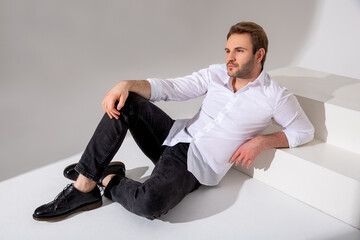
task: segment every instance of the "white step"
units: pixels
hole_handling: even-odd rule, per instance
[[[296,95],[301,105],[311,121],[314,125],[316,130],[315,134],[316,138],[320,139],[326,142],[348,150],[360,154],[360,80],[316,71],[297,67],[289,67],[271,71],[270,74],[279,84],[285,86]]]
[[[274,149],[263,152],[254,162],[253,166],[249,169],[236,167],[242,172],[306,203],[355,227],[360,229],[360,130],[359,126],[360,120],[360,98],[358,94],[360,90],[360,80],[342,77],[296,67],[289,67],[272,71],[270,74],[276,81],[285,86],[296,95],[304,110],[314,125],[316,133],[314,141],[303,146],[291,149]],[[274,124],[265,132],[272,132],[282,130]]]
[[[287,149],[275,149],[264,151],[254,162],[253,166],[249,169],[237,167],[238,170],[310,205],[351,225],[360,229],[360,155],[334,146],[315,139],[313,142],[297,148]]]

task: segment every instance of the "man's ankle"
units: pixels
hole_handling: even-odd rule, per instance
[[[103,179],[102,184],[104,187],[108,187],[107,186],[111,180],[115,175],[116,174],[110,174],[108,175]]]
[[[92,191],[96,186],[96,182],[93,181],[80,174],[75,183],[74,182],[74,187],[78,190],[85,193]]]

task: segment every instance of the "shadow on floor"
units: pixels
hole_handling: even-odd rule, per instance
[[[198,190],[185,197],[184,200],[167,214],[161,217],[160,220],[172,223],[182,223],[195,221],[213,216],[225,211],[231,207],[236,201],[239,195],[241,188],[245,181],[250,178],[234,170],[230,170],[218,186],[212,187],[201,186]]]

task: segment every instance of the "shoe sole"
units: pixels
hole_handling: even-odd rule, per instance
[[[54,217],[44,218],[38,218],[34,216],[33,217],[34,220],[39,221],[47,221],[51,222],[58,221],[62,220],[71,215],[82,211],[89,211],[98,208],[102,206],[102,200],[83,206],[73,210],[73,211],[60,215]]]
[[[123,162],[119,161],[113,161],[115,162],[111,162],[110,161],[109,166],[116,165],[122,165],[122,166],[125,170],[125,164]]]

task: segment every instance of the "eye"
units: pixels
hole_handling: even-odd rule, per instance
[[[237,52],[243,52],[245,51],[241,49],[237,49]]]

